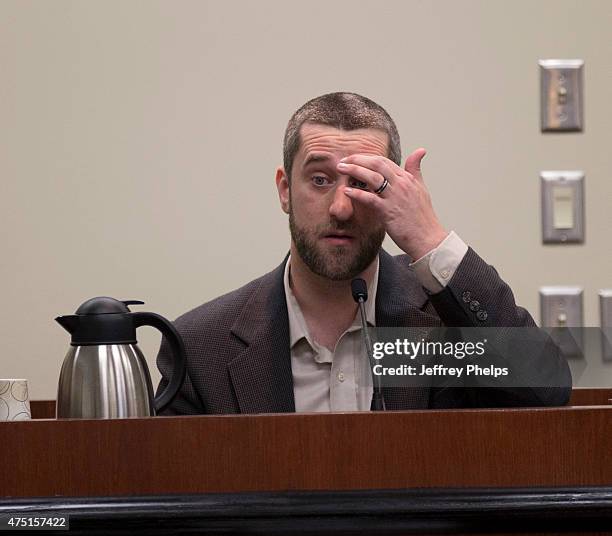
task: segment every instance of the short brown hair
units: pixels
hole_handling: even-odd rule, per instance
[[[373,101],[365,97],[354,93],[344,92],[336,92],[323,95],[310,100],[297,110],[290,119],[285,132],[283,148],[283,163],[288,178],[290,181],[293,162],[301,144],[300,135],[301,126],[305,123],[323,124],[344,130],[353,130],[363,128],[373,128],[381,130],[387,133],[389,139],[388,146],[388,158],[400,166],[401,159],[401,150],[399,134],[396,125],[385,109]]]

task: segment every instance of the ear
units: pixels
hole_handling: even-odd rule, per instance
[[[282,210],[287,214],[289,214],[290,206],[289,184],[289,180],[283,167],[278,167],[276,171],[276,175],[275,179],[279,197],[280,202]]]

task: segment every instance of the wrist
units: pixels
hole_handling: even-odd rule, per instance
[[[445,229],[441,228],[434,232],[431,233],[419,240],[414,241],[404,251],[415,261],[423,257],[440,245],[449,234]]]

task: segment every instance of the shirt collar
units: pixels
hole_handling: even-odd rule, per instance
[[[283,280],[288,314],[290,335],[290,348],[293,348],[295,344],[305,337],[311,347],[315,349],[315,344],[308,331],[307,326],[300,307],[290,287],[289,280],[291,256],[289,256],[285,265]],[[379,273],[379,258],[377,255],[375,272],[371,282],[368,287],[368,300],[365,305],[366,313],[366,320],[369,325],[375,326],[375,307]],[[359,310],[356,315],[351,326],[347,331],[353,331],[361,328],[361,322],[359,318]]]

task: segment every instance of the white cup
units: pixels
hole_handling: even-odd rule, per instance
[[[31,419],[30,405],[27,380],[23,379],[0,379],[0,421],[8,421],[27,420]]]

